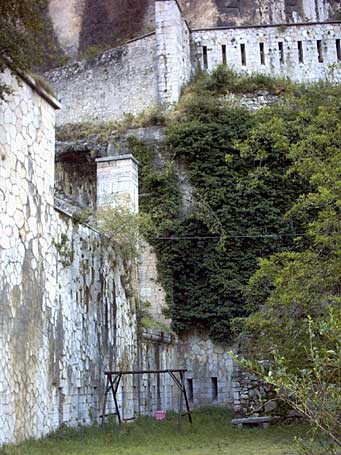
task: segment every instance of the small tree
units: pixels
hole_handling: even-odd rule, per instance
[[[328,316],[316,321],[311,318],[307,318],[308,336],[308,343],[306,347],[306,360],[304,368],[297,368],[294,372],[290,360],[284,357],[277,351],[272,351],[270,366],[265,367],[263,362],[236,359],[240,364],[258,375],[262,381],[272,385],[277,393],[279,399],[283,401],[302,416],[306,418],[311,425],[312,431],[311,445],[301,441],[301,447],[304,453],[311,455],[318,453],[339,454],[341,446],[341,331],[340,319],[341,312],[329,307]],[[320,441],[320,448],[315,442]]]
[[[119,252],[125,260],[136,259],[139,255],[139,250],[141,247],[141,239],[146,233],[150,234],[154,228],[149,216],[145,214],[137,214],[133,213],[129,205],[113,205],[109,203],[98,209],[96,218],[97,220],[97,226],[100,232],[108,237],[116,243]]]

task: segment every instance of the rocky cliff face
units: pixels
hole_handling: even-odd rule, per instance
[[[115,46],[121,42],[153,30],[154,0],[49,0],[49,11],[53,26],[60,45],[68,56],[74,58],[81,53],[85,56],[102,49]],[[193,28],[199,28],[229,25],[250,25],[295,22],[305,22],[324,21],[334,19],[341,19],[341,0],[178,0],[186,17]]]
[[[230,25],[249,25],[314,21],[324,21],[336,18],[337,15],[341,13],[341,5],[340,0],[179,0],[182,6],[185,14],[193,27],[206,27]]]

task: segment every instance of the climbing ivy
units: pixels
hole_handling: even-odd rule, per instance
[[[264,285],[257,298],[247,300],[245,296],[246,284],[257,269],[259,259],[283,252],[299,252],[305,250],[307,239],[298,235],[313,216],[314,206],[303,219],[292,208],[299,197],[309,189],[309,178],[292,167],[292,151],[304,135],[309,133],[309,126],[321,110],[321,106],[339,106],[340,88],[324,83],[305,86],[263,76],[238,76],[229,70],[220,67],[212,74],[198,73],[185,90],[179,104],[171,112],[152,115],[152,124],[166,125],[164,142],[156,150],[133,138],[129,138],[129,149],[140,162],[140,209],[153,220],[153,226],[146,234],[148,241],[153,245],[158,257],[159,276],[167,293],[168,316],[172,318],[174,330],[178,332],[198,327],[208,330],[212,338],[221,342],[229,342],[234,334],[232,322],[246,316],[261,304],[271,290]],[[255,112],[249,112],[233,104],[227,95],[230,91],[238,93],[256,93],[259,89],[278,96],[278,103]],[[192,189],[193,199],[190,210],[184,210],[178,176],[180,168],[185,169]],[[126,125],[90,125],[94,135],[110,142],[116,130],[120,131],[132,123],[129,118]],[[90,133],[88,124],[84,131],[85,137]]]
[[[204,75],[200,81],[196,81],[188,88],[167,129],[162,152],[170,161],[169,168],[155,171],[150,161],[147,168],[142,162],[142,192],[148,193],[148,198],[142,198],[141,208],[153,214],[158,229],[156,238],[149,238],[158,255],[160,276],[167,293],[168,313],[173,322],[173,329],[180,332],[197,326],[208,330],[212,338],[221,342],[229,342],[233,334],[231,323],[235,318],[246,316],[255,308],[247,304],[244,295],[244,287],[257,268],[258,259],[283,251],[298,251],[304,245],[295,238],[301,230],[301,220],[285,215],[300,195],[306,190],[308,183],[304,177],[288,171],[292,163],[289,150],[301,135],[301,129],[306,126],[307,114],[314,115],[324,96],[333,96],[333,88],[328,86],[302,87],[288,85],[278,104],[253,113],[231,105],[220,96],[218,87],[225,82],[220,69],[211,76]],[[193,191],[192,209],[184,214],[177,184],[176,170],[179,164],[185,166]]]

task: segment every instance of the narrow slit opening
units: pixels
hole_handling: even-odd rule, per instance
[[[208,69],[208,59],[207,46],[203,46],[202,51],[203,49],[203,63],[204,69]]]
[[[340,62],[341,60],[341,41],[340,39],[336,39],[336,45],[337,61]]]
[[[226,65],[227,63],[227,56],[226,45],[222,45],[222,61],[223,65]]]
[[[194,396],[193,389],[193,379],[187,379],[187,387],[188,399],[189,401],[193,401]]]
[[[279,58],[280,64],[284,64],[284,51],[283,42],[279,42],[278,44],[279,54]]]
[[[240,46],[241,56],[241,62],[244,67],[246,64],[246,55],[245,44],[241,44]]]
[[[319,63],[323,63],[323,55],[322,42],[321,40],[317,40],[317,47],[318,57],[318,61]]]
[[[265,58],[264,43],[259,43],[260,57],[260,59],[261,65],[265,65]]]
[[[211,380],[212,397],[212,401],[214,401],[218,399],[218,384],[217,377],[212,377]]]
[[[298,57],[299,63],[304,63],[303,46],[302,41],[298,41]]]

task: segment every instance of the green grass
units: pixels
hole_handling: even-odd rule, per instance
[[[168,417],[166,421],[158,422],[150,418],[141,418],[134,423],[126,424],[120,428],[116,425],[109,424],[104,427],[81,428],[77,430],[63,429],[43,440],[27,442],[17,447],[8,447],[0,451],[0,455],[151,455],[282,455],[297,454],[293,436],[302,436],[307,430],[306,426],[289,425],[273,426],[266,430],[261,428],[239,429],[231,426],[231,415],[227,410],[208,409],[193,413],[193,427],[186,420],[181,435],[177,431],[177,421],[175,416]]]

